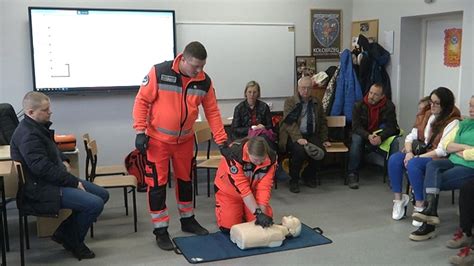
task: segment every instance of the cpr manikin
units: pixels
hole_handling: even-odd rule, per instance
[[[277,247],[282,245],[284,239],[288,237],[298,237],[301,232],[301,223],[299,219],[291,215],[282,217],[282,225],[273,224],[272,226],[265,228],[259,225],[256,225],[254,221],[233,225],[230,231],[230,240],[234,243],[241,249],[246,249],[260,247]]]

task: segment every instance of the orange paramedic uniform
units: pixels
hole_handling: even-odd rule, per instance
[[[262,164],[258,165],[254,165],[250,160],[246,141],[240,143],[234,142],[231,148],[240,160],[228,162],[225,158],[222,158],[215,177],[216,203],[215,211],[218,227],[226,229],[230,229],[232,225],[241,223],[244,221],[251,221],[255,219],[254,214],[250,212],[245,205],[242,199],[250,194],[253,194],[258,205],[265,206],[265,213],[272,217],[272,210],[269,204],[273,182],[277,164],[276,155],[271,149]]]
[[[167,61],[153,66],[143,81],[135,100],[133,109],[134,127],[137,131],[145,131],[146,135],[150,137],[147,150],[147,158],[152,164],[147,166],[147,175],[145,179],[148,186],[148,207],[155,228],[167,227],[169,223],[169,217],[166,205],[166,185],[168,180],[169,162],[171,158],[176,179],[175,193],[181,219],[193,216],[192,198],[191,167],[193,155],[194,135],[193,126],[199,114],[198,105],[202,105],[216,143],[221,145],[227,140],[211,79],[207,74],[202,71],[196,77],[192,78],[180,74],[179,63],[183,55],[179,54],[173,61]]]

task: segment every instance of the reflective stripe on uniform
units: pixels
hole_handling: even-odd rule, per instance
[[[168,213],[167,208],[166,210],[156,213],[150,213],[153,220],[154,219],[160,219],[164,218],[168,216]]]
[[[153,222],[154,229],[155,228],[160,228],[167,227],[169,226],[169,222],[167,221],[165,222]]]
[[[189,95],[204,96],[208,93],[207,92],[203,90],[197,89],[189,89],[191,88],[187,89],[187,94]]]
[[[176,137],[188,135],[188,134],[192,133],[192,130],[185,130],[181,131],[181,132],[181,136],[179,131],[177,131],[171,130],[160,127],[158,127],[157,130],[158,131],[167,135],[176,136]]]
[[[180,209],[185,209],[192,208],[192,202],[184,204],[178,204],[177,203],[178,209],[182,210]]]
[[[182,88],[181,86],[166,84],[162,83],[158,83],[159,87],[160,90],[169,91],[177,92],[178,93],[182,93]]]
[[[254,176],[255,179],[261,179],[268,173],[264,172],[258,172],[260,173],[256,173]]]

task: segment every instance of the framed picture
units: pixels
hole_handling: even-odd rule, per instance
[[[316,70],[316,57],[312,56],[296,56],[296,65],[295,63],[296,69],[296,81],[298,81],[301,77],[305,76],[309,76],[310,77],[317,73]]]
[[[342,10],[333,10],[311,9],[310,14],[311,18],[311,54],[319,59],[328,59],[339,58],[339,54],[341,49],[342,31]]]
[[[379,22],[378,18],[373,20],[358,21],[352,22],[351,45],[351,47],[355,47],[357,43],[358,38],[359,34],[363,35],[368,39],[370,43],[375,42],[379,42],[378,39],[378,28]]]

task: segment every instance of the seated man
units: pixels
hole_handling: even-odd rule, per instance
[[[316,187],[316,160],[309,156],[305,150],[304,146],[311,143],[321,148],[330,146],[328,139],[328,133],[326,116],[323,109],[322,104],[318,99],[311,96],[312,81],[310,77],[305,76],[298,80],[298,93],[294,96],[285,100],[283,119],[280,127],[279,142],[279,149],[291,153],[289,170],[290,180],[290,191],[296,194],[300,192],[299,186],[300,172],[303,166],[304,160],[308,161],[308,165],[303,173],[306,185],[312,188]]]
[[[352,189],[358,189],[359,185],[359,173],[360,163],[365,151],[366,146],[372,151],[376,151],[384,140],[391,136],[399,134],[400,131],[397,122],[394,105],[384,94],[382,84],[376,83],[371,86],[369,91],[362,101],[356,103],[353,108],[352,133],[352,141],[350,149],[348,168],[348,186]],[[394,140],[392,144],[391,153],[398,151],[398,141]]]
[[[52,240],[60,244],[80,260],[94,258],[95,254],[84,244],[84,239],[91,225],[101,213],[110,195],[105,189],[89,182],[76,177],[69,172],[70,167],[66,157],[59,151],[53,139],[55,130],[48,129],[51,125],[50,118],[51,114],[49,97],[39,92],[28,92],[23,99],[23,105],[25,116],[13,134],[11,142],[11,159],[21,162],[26,176],[23,198],[23,206],[27,213],[31,212],[44,215],[57,216],[60,208],[72,209],[72,214],[61,224],[53,235]]]

